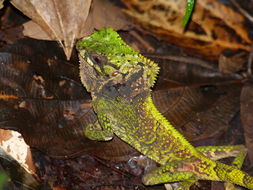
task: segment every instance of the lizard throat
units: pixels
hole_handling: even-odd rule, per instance
[[[148,97],[150,94],[150,89],[145,81],[143,77],[143,69],[142,69],[137,72],[133,74],[129,77],[122,81],[118,82],[114,80],[109,80],[104,83],[101,87],[101,88],[96,91],[93,95],[94,98],[98,98],[102,97],[108,99],[113,99],[117,97],[121,97],[123,98],[134,102],[137,98],[141,98]]]

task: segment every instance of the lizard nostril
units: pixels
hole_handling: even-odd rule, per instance
[[[114,76],[118,75],[120,73],[118,71],[114,71],[114,73],[113,71],[111,75]]]

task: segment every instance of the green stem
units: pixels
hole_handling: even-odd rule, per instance
[[[184,16],[183,23],[182,23],[184,27],[186,26],[192,14],[193,8],[194,8],[195,0],[187,0],[186,7],[186,12]]]

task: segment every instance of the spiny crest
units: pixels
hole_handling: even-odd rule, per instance
[[[139,55],[138,57],[140,57],[138,58],[142,60],[142,63],[144,63],[144,67],[147,67],[147,75],[150,75],[150,80],[149,78],[150,82],[149,80],[150,84],[150,85],[152,88],[155,83],[157,76],[159,72],[159,68],[160,69],[158,65],[154,62],[152,60],[148,59],[140,54]]]
[[[113,64],[122,69],[128,69],[137,65],[142,62],[144,68],[146,72],[149,77],[149,83],[152,87],[154,85],[159,69],[158,65],[154,62],[146,58],[138,53],[134,50],[122,40],[118,33],[111,28],[104,28],[94,33],[88,37],[84,38],[77,43],[77,48],[82,55],[82,50],[89,52],[95,52],[100,55],[106,56],[109,60],[111,64]]]
[[[139,63],[142,63],[143,66],[142,66],[146,73],[148,77],[149,83],[151,87],[155,84],[156,79],[159,72],[159,67],[156,63],[149,59],[148,59],[140,54],[132,55],[126,54],[122,55],[116,55],[110,54],[107,56],[111,63],[119,67],[119,71],[123,73],[124,73],[128,72],[131,68],[135,68],[140,66]]]
[[[77,43],[77,49],[84,49],[91,52],[94,51],[100,54],[101,55],[106,55],[106,56],[110,54],[114,55],[123,54],[128,54],[137,55],[137,52],[135,51],[124,42],[120,37],[117,32],[112,29],[113,28],[104,28],[94,33],[88,37],[86,37],[81,40]]]

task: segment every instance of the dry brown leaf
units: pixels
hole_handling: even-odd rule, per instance
[[[223,4],[217,0],[206,0],[196,1],[195,11],[193,14],[192,19],[186,32],[182,26],[182,22],[185,8],[185,0],[149,0],[145,1],[137,0],[121,0],[128,8],[124,11],[132,17],[146,29],[156,34],[159,38],[164,39],[184,47],[195,49],[197,53],[201,53],[207,55],[211,58],[216,58],[224,48],[249,50],[251,41],[248,35],[248,29],[244,26],[245,18],[238,12],[230,7]]]
[[[248,53],[246,52],[238,52],[224,51],[219,57],[219,70],[220,72],[225,74],[230,73],[234,73],[239,71],[243,69],[243,65],[245,64],[245,60],[244,57],[247,56]]]
[[[192,88],[188,87],[172,88],[168,90],[158,90],[153,92],[152,95],[154,102],[156,106],[159,110],[172,124],[174,126],[188,139],[192,142],[200,141],[205,139],[212,138],[219,136],[227,130],[229,126],[229,123],[239,108],[238,107],[239,102],[238,93],[239,89],[234,84],[233,89],[235,91],[226,91],[227,95],[220,95],[217,91],[213,89],[206,92],[200,88]]]
[[[130,24],[129,20],[122,12],[120,8],[114,5],[108,1],[100,0],[93,0],[93,3],[91,11],[89,16],[87,20],[91,19],[93,28],[98,29],[100,29],[106,27],[111,27],[115,29],[116,30],[122,29],[126,29]],[[84,30],[83,33],[85,32]]]
[[[30,148],[25,142],[20,133],[10,130],[6,130],[0,129],[0,160],[1,166],[0,164],[1,175],[3,171],[8,175],[8,179],[7,183],[4,187],[4,189],[16,189],[15,186],[18,186],[18,189],[38,189],[42,186],[38,182],[38,177],[36,173],[35,166],[33,162]],[[19,177],[22,176],[22,178]]]
[[[45,11],[41,11],[41,16],[31,11],[31,14],[27,13],[27,10],[22,7],[19,7],[21,3],[17,0],[12,0],[14,5],[22,11],[33,20],[24,24],[24,35],[27,36],[38,39],[47,40],[55,40],[59,41],[62,45],[64,49],[66,55],[69,60],[75,40],[88,35],[92,33],[95,29],[99,29],[105,27],[111,27],[116,30],[121,29],[125,29],[129,24],[128,20],[118,7],[107,1],[101,0],[92,0],[92,6],[89,12],[90,0],[82,4],[81,5],[82,0],[79,0],[79,3],[71,4],[69,0],[64,0],[62,4],[55,6],[55,12],[53,9],[54,7]],[[46,5],[46,2],[40,2],[36,9],[40,10],[40,7]],[[51,2],[53,1],[58,2],[58,0],[46,0]],[[19,4],[14,4],[14,2],[18,2]],[[22,2],[24,5],[26,3]],[[87,18],[88,11],[89,14]],[[64,41],[64,44],[61,42]]]
[[[51,40],[57,40],[61,44],[68,59],[70,58],[76,37],[79,36],[80,28],[83,28],[88,15],[89,10],[90,8],[91,0],[76,0],[74,4],[72,0],[46,0],[42,1],[22,0],[11,0],[12,4],[35,22],[47,33]]]
[[[26,36],[37,39],[44,40],[52,40],[52,37],[51,39],[49,35],[48,37],[48,35],[39,25],[32,21],[30,21],[23,24],[24,29],[23,32],[24,36]],[[56,40],[55,38],[54,40]]]
[[[248,148],[248,156],[250,160],[251,164],[253,161],[253,151],[251,147],[253,146],[253,114],[252,116],[253,110],[253,85],[252,81],[248,81],[244,86],[241,93],[241,116],[241,120],[244,131],[245,138],[246,144]]]
[[[30,147],[26,144],[20,133],[16,132],[16,131],[0,129],[0,142],[1,148],[20,163],[25,170],[35,175],[35,168],[34,164],[32,160]]]

